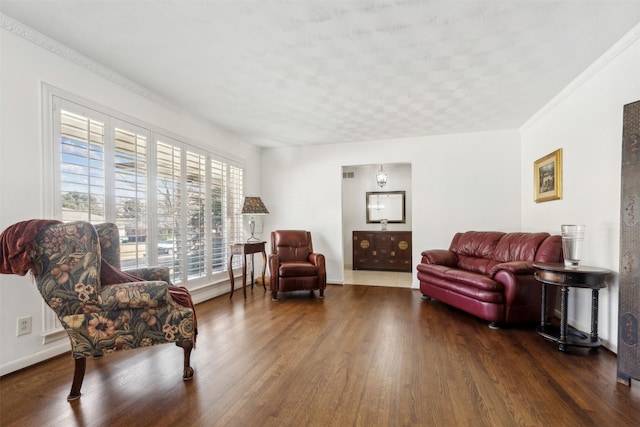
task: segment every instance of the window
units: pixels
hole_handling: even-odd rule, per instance
[[[240,214],[243,190],[243,166],[220,155],[203,150],[165,136],[151,126],[138,123],[130,118],[119,117],[112,112],[103,112],[54,96],[53,122],[56,181],[54,199],[57,217],[63,221],[86,220],[93,223],[112,222],[117,224],[120,231],[122,268],[158,265],[170,268],[173,282],[187,285],[212,279],[217,274],[226,276],[229,243],[242,240],[242,218]]]
[[[120,125],[114,127],[114,167],[113,171],[114,195],[115,221],[120,232],[121,239],[120,256],[122,269],[149,265],[147,246],[148,221],[147,217],[148,195],[147,185],[148,173],[148,160],[147,156],[148,136],[146,131],[136,129],[130,124],[126,130]]]
[[[182,237],[181,180],[182,172],[181,149],[171,143],[157,141],[157,156],[156,190],[157,210],[158,250],[159,261],[158,265],[172,268],[172,280],[182,282],[182,271],[180,267],[182,256]]]
[[[187,233],[187,273],[189,277],[197,277],[205,275],[205,235],[207,222],[204,217],[209,215],[211,208],[207,206],[206,187],[206,157],[202,155],[187,151],[186,156],[186,176],[187,190],[186,194],[187,202],[187,225],[186,229]]]
[[[243,224],[242,217],[233,213],[240,213],[242,208],[243,198],[242,184],[243,180],[243,169],[235,166],[229,166],[226,170],[227,188],[232,189],[227,192],[225,202],[227,209],[225,217],[226,221],[225,233],[225,238],[226,242],[238,242],[243,241]],[[233,268],[241,266],[241,262],[240,257],[235,257]]]
[[[59,179],[59,218],[64,221],[83,220],[94,222],[104,221],[105,215],[105,168],[104,164],[105,138],[105,125],[103,121],[61,110],[58,124],[60,145],[58,156],[60,174]]]
[[[226,187],[227,180],[225,174],[226,165],[222,161],[216,160],[211,160],[210,169],[211,179],[210,183],[211,203],[211,216],[210,220],[211,238],[210,236],[212,250],[211,254],[212,268],[214,272],[219,272],[226,269],[225,241],[234,242],[242,236],[235,233],[230,233],[232,239],[225,239],[224,231],[228,228],[224,221],[225,217],[223,209],[224,204],[224,194],[221,190],[225,188],[233,189],[233,186]],[[235,206],[241,206],[236,201]],[[237,214],[232,216],[237,218]]]

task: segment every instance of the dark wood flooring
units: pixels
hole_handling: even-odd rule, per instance
[[[310,298],[307,292],[287,294],[282,301],[272,302],[269,293],[259,288],[249,291],[246,302],[237,291],[230,302],[227,294],[197,306],[200,334],[191,361],[196,373],[192,381],[182,382],[182,350],[172,345],[123,352],[88,361],[81,399],[67,403],[74,365],[68,354],[5,376],[0,381],[0,422],[4,426],[427,426],[638,426],[640,418],[640,384],[634,382],[630,388],[616,382],[616,356],[603,348],[595,350],[577,349],[566,355],[528,326],[491,330],[485,322],[435,301],[423,300],[418,290],[363,286],[329,286],[324,299]]]

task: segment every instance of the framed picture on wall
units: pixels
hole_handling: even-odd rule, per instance
[[[537,203],[553,200],[562,199],[562,150],[561,148],[539,159],[534,162],[534,201]]]

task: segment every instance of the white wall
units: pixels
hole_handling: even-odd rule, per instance
[[[638,27],[624,38],[553,101],[521,129],[522,141],[522,228],[533,230],[545,229],[559,232],[560,225],[565,223],[586,224],[586,234],[582,258],[584,265],[604,267],[614,272],[607,288],[600,291],[599,333],[605,345],[613,351],[617,350],[619,245],[622,120],[623,105],[640,99],[640,32]],[[563,148],[563,199],[537,204],[533,202],[533,161],[559,148]],[[569,323],[584,331],[590,331],[590,313],[591,291],[570,289]]]
[[[342,167],[350,165],[407,163],[411,165],[411,203],[406,207],[411,210],[413,241],[413,266],[419,262],[422,250],[433,248],[448,248],[454,232],[470,230],[495,230],[520,231],[520,147],[518,131],[512,130],[377,141],[263,150],[264,159],[262,197],[272,213],[264,218],[265,232],[282,228],[299,228],[312,230],[315,250],[325,254],[327,265],[327,279],[329,283],[344,283],[343,271],[344,253],[342,241]],[[415,276],[413,287],[419,286]]]
[[[1,47],[0,76],[0,231],[14,223],[33,218],[50,218],[54,215],[46,209],[43,199],[51,178],[43,175],[43,166],[50,160],[44,158],[42,130],[41,107],[41,90],[43,82],[184,137],[183,141],[225,152],[236,158],[245,160],[247,191],[259,193],[260,183],[260,151],[242,142],[232,135],[202,120],[182,114],[141,96],[43,49],[5,30],[0,30]],[[48,345],[42,345],[43,309],[42,300],[31,277],[0,275],[0,374],[4,374],[53,356],[69,348],[68,340],[60,340]],[[16,338],[16,318],[22,316],[33,316],[33,333]]]

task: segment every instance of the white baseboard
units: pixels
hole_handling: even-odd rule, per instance
[[[194,304],[197,304],[230,292],[230,285],[228,281],[225,281],[207,285],[197,288],[189,290],[193,300]],[[235,291],[237,292],[238,288],[237,285]]]
[[[71,350],[69,339],[64,341],[61,341],[55,345],[51,346],[40,352],[35,353],[20,359],[12,361],[6,364],[0,365],[0,377],[8,374],[44,361],[60,355]],[[71,356],[69,357],[70,365],[72,362]]]

